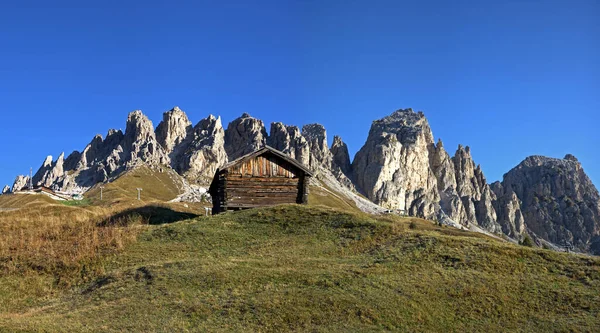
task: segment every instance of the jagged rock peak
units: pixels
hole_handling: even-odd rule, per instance
[[[12,191],[13,193],[19,191],[20,191],[28,187],[30,179],[30,177],[28,176],[21,175],[17,176],[14,182],[12,187]]]
[[[395,133],[397,138],[403,145],[414,144],[421,135],[427,144],[431,144],[434,143],[433,135],[427,120],[423,112],[415,112],[410,108],[406,109],[399,109],[390,115],[378,120],[374,121],[371,130],[377,133],[385,131]]]
[[[323,125],[315,123],[313,124],[308,124],[303,126],[302,130],[302,134],[306,139],[308,143],[310,151],[310,160],[309,164],[310,168],[314,170],[320,166],[328,169],[331,168],[332,157],[329,151],[326,131]]]
[[[481,170],[477,168],[473,160],[468,145],[466,148],[461,145],[459,145],[454,157],[452,158],[456,175],[457,191],[461,198],[467,196],[477,201],[479,201],[481,197],[485,183]]]
[[[312,124],[307,124],[302,127],[302,135],[310,142],[315,145],[319,147],[320,150],[328,150],[327,143],[327,136],[326,131],[323,125],[316,123]]]
[[[74,170],[77,166],[77,165],[81,158],[81,154],[78,150],[74,151],[69,155],[65,161],[64,165],[65,171],[69,171]]]
[[[340,168],[345,175],[350,176],[351,174],[351,164],[347,145],[342,141],[341,137],[335,135],[333,139],[332,145],[330,149],[332,156],[334,165]]]
[[[52,155],[48,155],[44,161],[42,166],[45,167],[51,166],[53,161],[53,159]],[[61,156],[63,156],[62,154]]]
[[[582,166],[577,159],[572,155],[569,154],[562,159],[538,155],[533,155],[526,158],[516,168],[523,167],[528,167],[548,165],[562,166],[569,167],[579,168]]]
[[[266,143],[268,135],[265,128],[263,121],[252,117],[245,112],[241,117],[230,122],[225,133],[225,147],[229,160],[234,160],[244,155],[263,147]]]
[[[1,194],[3,195],[5,194],[9,194],[10,192],[10,188],[7,184],[2,190]]]
[[[131,143],[142,140],[146,140],[151,138],[155,138],[155,134],[153,125],[151,120],[147,116],[143,114],[141,110],[135,110],[128,115],[127,124],[125,135],[125,140]]]
[[[167,153],[171,153],[175,147],[184,141],[192,129],[192,124],[185,113],[177,107],[174,107],[173,109],[163,114],[163,119],[158,126],[156,130],[156,136],[157,140],[165,150]]]
[[[271,124],[270,130],[270,134],[267,140],[268,145],[287,154],[301,163],[308,166],[310,162],[310,150],[309,145],[305,137],[301,133],[297,126],[287,126],[280,122],[275,122]]]
[[[403,210],[411,215],[430,218],[434,217],[439,210],[439,194],[437,188],[437,180],[431,169],[429,159],[429,150],[434,142],[430,127],[423,113],[416,113],[411,109],[400,109],[385,117],[373,122],[366,142],[356,155],[352,167],[357,187],[371,200],[376,203],[388,208]]]
[[[64,172],[64,152],[59,155],[56,161],[53,162],[52,156],[48,156],[45,160],[40,168],[34,176],[32,181],[34,186],[44,186],[49,187],[53,185],[59,178],[63,176]]]
[[[579,161],[574,155],[570,154],[566,154],[564,158],[566,160],[579,163]]]
[[[464,146],[461,144],[459,144],[457,149],[455,153],[455,156],[460,155],[470,158],[471,158],[471,148],[468,146]]]
[[[438,143],[437,141],[436,147],[437,149],[441,149],[444,148],[443,142],[442,142],[441,138],[438,138]]]
[[[224,146],[224,138],[225,134],[222,125],[220,117],[210,115],[206,118],[201,120],[188,134],[185,140],[180,144],[175,147],[171,155],[172,163],[172,167],[181,174],[200,183],[209,183],[217,169],[228,161]]]
[[[145,115],[139,109],[130,113],[128,117],[125,134],[121,146],[128,167],[136,166],[138,162],[143,162],[152,165],[168,165],[170,161],[168,156],[162,147],[157,141],[152,121]]]
[[[505,197],[513,191],[522,203],[520,207],[528,230],[538,237],[559,245],[570,242],[581,250],[585,251],[589,249],[591,240],[600,234],[600,194],[579,163],[569,159],[562,159],[539,156],[530,156],[506,174],[503,179],[500,190]]]

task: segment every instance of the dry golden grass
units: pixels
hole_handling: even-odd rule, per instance
[[[90,276],[97,274],[101,267],[95,266],[94,261],[101,256],[121,250],[126,244],[135,240],[137,229],[133,227],[126,227],[100,226],[99,222],[107,219],[116,213],[115,208],[101,207],[91,207],[85,208],[69,207],[59,203],[47,203],[42,201],[26,205],[15,211],[0,213],[0,275],[26,275],[32,273],[48,273],[54,275],[60,283],[68,285],[85,280]]]
[[[58,202],[42,195],[28,195],[22,194],[0,196],[0,268],[0,276],[25,276],[35,274],[46,274],[52,277],[62,285],[72,285],[82,282],[102,272],[103,268],[98,262],[101,257],[120,251],[127,244],[135,241],[139,224],[159,223],[163,220],[173,221],[183,217],[192,217],[204,212],[203,204],[164,203],[178,195],[181,184],[170,172],[153,170],[145,167],[141,167],[128,172],[113,182],[105,185],[103,201],[99,199],[99,188],[95,188],[86,194],[86,200],[81,202]],[[144,187],[141,201],[136,200],[136,187]]]

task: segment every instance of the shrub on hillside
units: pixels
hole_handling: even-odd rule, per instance
[[[525,235],[524,239],[519,243],[522,245],[528,247],[533,247],[534,245],[533,241],[532,240],[529,235]]]

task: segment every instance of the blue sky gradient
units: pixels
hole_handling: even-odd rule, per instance
[[[600,185],[599,129],[600,88],[600,2],[592,0],[560,1],[508,1],[234,1],[222,2],[208,1],[16,1],[3,3],[0,18],[0,79],[1,125],[0,184],[12,184],[15,176],[38,168],[46,156],[80,150],[98,133],[105,135],[109,128],[124,128],[128,112],[140,108],[158,125],[163,113],[178,104],[195,123],[209,114],[221,115],[225,125],[245,111],[267,123],[277,121],[297,125],[318,122],[326,126],[330,138],[340,134],[353,155],[364,143],[372,121],[405,107],[426,112],[436,138],[441,138],[452,155],[458,144],[470,145],[476,163],[480,163],[489,182],[495,181],[529,155],[536,154],[562,158],[567,152],[576,155],[596,185]]]

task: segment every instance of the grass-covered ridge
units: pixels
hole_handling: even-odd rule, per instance
[[[4,305],[0,315],[0,326],[7,331],[96,331],[101,332],[142,331],[268,331],[480,331],[593,331],[600,326],[600,259],[563,254],[504,243],[477,234],[438,227],[427,221],[392,217],[378,217],[321,207],[289,205],[224,214],[214,217],[200,217],[172,224],[143,226],[136,242],[129,243],[122,252],[102,258],[102,273],[93,280],[67,290],[56,290],[54,294],[29,295],[28,301],[10,306]],[[0,301],[6,301],[6,290],[0,287]]]

